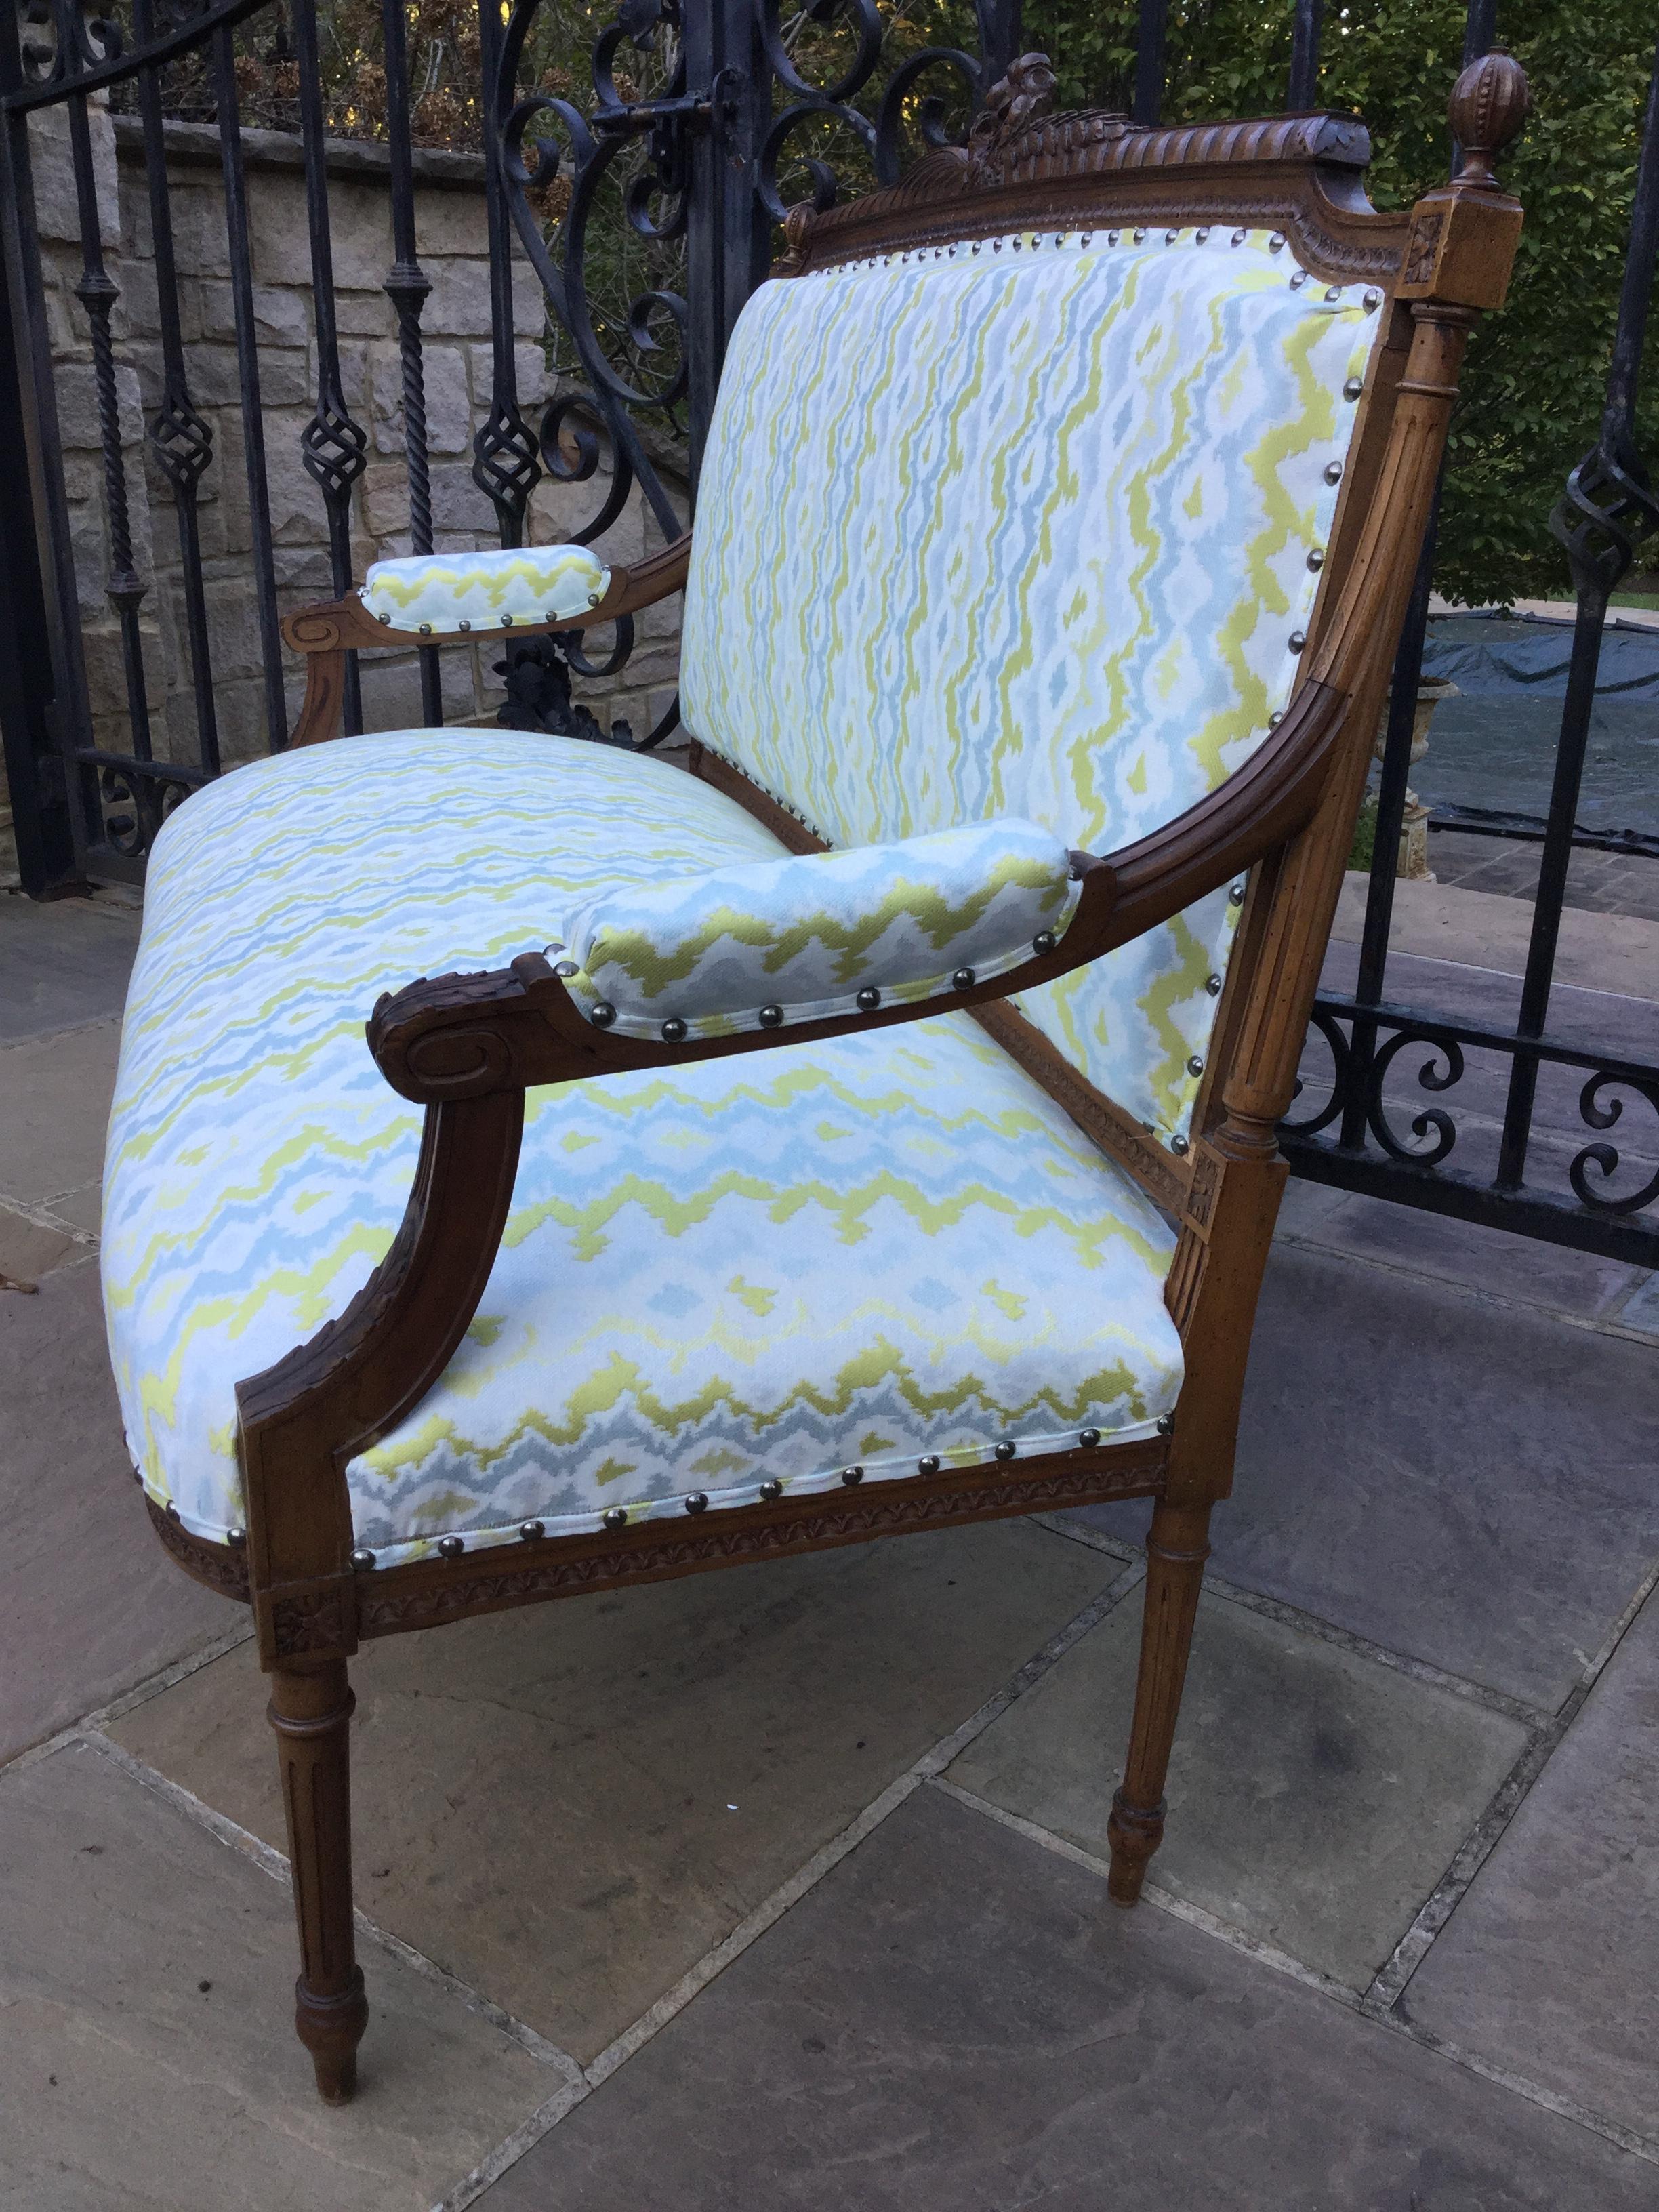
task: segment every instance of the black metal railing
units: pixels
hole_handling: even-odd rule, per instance
[[[1396,877],[1433,574],[1437,522],[1432,519],[1396,657],[1380,778],[1364,917],[1352,990],[1322,990],[1310,1034],[1328,1049],[1325,1066],[1315,1051],[1305,1069],[1304,1106],[1284,1124],[1280,1140],[1297,1173],[1326,1182],[1649,1266],[1659,1265],[1659,1228],[1650,1210],[1659,1195],[1659,1061],[1642,1006],[1608,994],[1576,1036],[1549,1024],[1570,861],[1575,847],[1602,842],[1579,830],[1577,817],[1609,601],[1659,514],[1635,441],[1638,391],[1659,238],[1659,56],[1656,58],[1643,125],[1624,274],[1598,441],[1572,473],[1549,526],[1565,550],[1577,598],[1572,649],[1518,1004],[1509,1021],[1393,1000],[1388,984]],[[1655,1122],[1624,1155],[1601,1134],[1620,1122],[1627,1097],[1651,1108]],[[1475,0],[1468,12],[1463,59],[1474,59],[1494,42],[1495,0]],[[1542,1078],[1573,1071],[1577,1100],[1553,1084],[1547,1145],[1534,1146]],[[1463,1121],[1442,1101],[1468,1083]],[[1620,1030],[1649,1029],[1633,1048]],[[1593,1138],[1572,1141],[1573,1120]]]
[[[331,184],[342,124],[324,0],[0,0],[2,299],[15,343],[0,349],[0,415],[21,423],[22,442],[0,439],[0,711],[25,884],[42,896],[100,876],[137,879],[159,822],[228,759],[202,504],[234,473],[245,482],[263,747],[285,743],[290,704],[277,627],[284,592],[270,521],[271,414],[263,402],[245,114],[296,133],[309,232],[311,411],[283,425],[315,489],[333,592],[355,582],[375,427],[353,412],[337,315]],[[963,134],[987,90],[1024,44],[1017,0],[943,0],[926,19],[867,0],[623,0],[574,77],[553,0],[483,0],[460,106],[471,116],[487,224],[489,393],[474,422],[470,470],[503,544],[522,543],[538,485],[560,491],[562,537],[598,539],[635,503],[665,536],[683,528],[732,325],[769,264],[783,208],[895,180],[910,154]],[[1659,1265],[1659,1142],[1609,1143],[1627,1102],[1659,1109],[1659,1012],[1638,999],[1561,990],[1554,978],[1580,803],[1607,607],[1659,514],[1637,446],[1638,386],[1659,226],[1659,92],[1650,96],[1601,434],[1572,475],[1553,522],[1578,594],[1572,653],[1524,970],[1508,989],[1390,951],[1400,841],[1435,564],[1431,538],[1403,629],[1381,764],[1365,915],[1350,976],[1336,948],[1310,1031],[1304,1091],[1282,1139],[1298,1173],[1642,1263]],[[381,0],[376,90],[356,126],[378,138],[410,548],[435,542],[420,210],[416,120],[436,63],[417,0]],[[44,264],[33,193],[41,130],[58,126],[78,214],[77,300],[102,471],[103,593],[114,625],[124,713],[94,714],[88,682],[85,531],[77,546],[54,395],[64,288]],[[208,405],[185,331],[168,131],[213,123],[238,386],[231,409]],[[131,439],[118,276],[111,272],[92,125],[106,96],[141,137],[158,342],[140,449]],[[623,680],[636,641],[626,619],[599,647],[579,633],[516,648],[505,674],[509,717],[648,746],[673,730],[672,706],[638,740],[572,701],[572,680]],[[1138,121],[1158,121],[1184,64],[1170,50],[1168,0],[1145,0],[1108,76]],[[188,694],[158,747],[155,714],[158,571],[134,528],[132,491],[142,468],[178,537],[163,611]],[[1285,0],[1277,80],[1261,79],[1264,105],[1316,106],[1322,85],[1322,0]],[[548,306],[544,355],[559,373],[545,401],[523,399],[514,292],[533,273]],[[1474,0],[1464,28],[1465,58],[1485,52],[1499,30],[1495,0]],[[444,654],[419,653],[420,713],[444,720]],[[364,726],[364,684],[352,666],[346,726]],[[1030,42],[1054,37],[1031,0]],[[567,501],[586,485],[592,501],[573,525]],[[247,108],[251,82],[280,87]]]

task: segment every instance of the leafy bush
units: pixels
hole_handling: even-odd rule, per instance
[[[1509,307],[1475,336],[1453,426],[1435,582],[1446,596],[1475,605],[1571,591],[1566,562],[1547,526],[1568,473],[1596,440],[1622,276],[1643,112],[1654,58],[1655,17],[1647,0],[1601,0],[1593,11],[1546,0],[1506,0],[1499,27],[1531,78],[1535,112],[1503,173],[1528,211]],[[1327,11],[1318,104],[1364,117],[1378,149],[1369,185],[1376,205],[1401,206],[1447,174],[1446,99],[1462,63],[1462,0],[1359,0]],[[1290,62],[1291,9],[1287,0],[1177,0],[1170,13],[1166,118],[1176,120],[1273,112],[1283,105]],[[1065,105],[1129,105],[1137,9],[1124,0],[1030,0],[1024,40],[1054,57]],[[1638,447],[1652,452],[1659,423],[1653,379],[1646,379],[1638,412]]]

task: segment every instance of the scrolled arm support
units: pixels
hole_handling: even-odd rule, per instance
[[[506,1089],[484,1097],[445,1098],[427,1110],[416,1173],[399,1230],[387,1255],[342,1315],[275,1365],[237,1385],[238,1445],[246,1495],[250,1585],[263,1662],[301,1667],[354,1648],[356,1636],[351,1522],[343,1471],[349,1459],[386,1434],[441,1376],[471,1322],[499,1246],[514,1188],[523,1118],[522,1094]]]
[[[326,741],[338,734],[344,696],[345,654],[349,649],[381,649],[458,640],[464,635],[494,635],[433,626],[428,633],[390,632],[374,619],[355,592],[340,600],[301,609],[284,617],[281,626],[285,643],[307,659],[307,690],[290,748]],[[631,614],[684,588],[692,538],[689,531],[658,552],[628,568],[613,568],[602,600],[579,618],[581,628],[594,627]],[[574,617],[548,622],[515,622],[512,635],[520,637],[566,631],[580,625]]]

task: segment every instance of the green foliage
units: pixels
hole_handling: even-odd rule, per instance
[[[1503,173],[1525,204],[1527,220],[1509,306],[1475,337],[1452,431],[1435,581],[1445,595],[1474,605],[1570,591],[1565,559],[1547,532],[1548,516],[1569,472],[1595,441],[1619,297],[1643,110],[1654,58],[1655,15],[1647,0],[1598,0],[1594,9],[1548,0],[1504,0],[1498,30],[1531,76],[1535,112]],[[1319,104],[1364,116],[1378,150],[1369,186],[1378,206],[1401,206],[1447,173],[1446,99],[1462,62],[1462,0],[1370,0],[1327,10]],[[1170,16],[1165,117],[1172,121],[1274,112],[1282,106],[1290,60],[1290,0],[1177,0]],[[1054,57],[1065,105],[1128,105],[1137,9],[1124,0],[1031,0],[1024,40]],[[1638,419],[1638,449],[1659,451],[1659,403],[1649,376]]]
[[[1351,849],[1346,866],[1349,870],[1369,871],[1374,856],[1378,813],[1378,800],[1376,794],[1368,793],[1362,799],[1355,822]]]

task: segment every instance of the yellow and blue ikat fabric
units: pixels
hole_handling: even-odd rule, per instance
[[[1005,1438],[1028,1449],[1147,1432],[1179,1394],[1181,1345],[1161,1298],[1174,1237],[1155,1209],[967,1017],[946,1016],[833,1042],[532,1091],[510,1220],[476,1319],[447,1371],[412,1415],[347,1468],[356,1540],[389,1565],[460,1533],[469,1547],[513,1541],[527,1518],[554,1534],[593,1528],[605,1510],[677,1516],[697,1490],[716,1508],[754,1498],[763,1479],[811,1492],[860,1462],[872,1480],[912,1474],[921,1455],[978,1464]],[[422,974],[493,967],[556,939],[562,917],[592,893],[778,859],[779,842],[732,801],[661,763],[556,737],[463,729],[351,738],[240,768],[188,800],[155,841],[107,1146],[102,1263],[111,1350],[131,1452],[150,1495],[210,1540],[243,1522],[233,1391],[339,1314],[390,1246],[412,1183],[422,1116],[387,1087],[367,1050],[362,1024],[378,994]]]
[[[743,312],[727,356],[700,485],[683,647],[682,692],[686,726],[837,845],[902,838],[1012,812],[1103,854],[1175,818],[1246,760],[1288,701],[1377,322],[1376,295],[1310,278],[1267,232],[1175,231],[1020,235],[888,257],[763,285]],[[1021,1000],[1023,1009],[1085,1074],[1166,1140],[1185,1140],[1237,914],[1225,886],[1166,925]]]
[[[434,632],[586,617],[605,593],[611,572],[599,556],[584,545],[559,545],[405,556],[375,562],[368,567],[360,597],[367,611],[394,629],[418,632],[423,624]]]
[[[983,982],[1030,958],[1038,933],[1062,934],[1077,907],[1068,851],[1049,833],[1013,817],[897,842],[738,865],[648,886],[606,887],[565,917],[566,951],[579,967],[568,987],[586,1010],[596,1000],[610,1005],[617,1030],[655,1038],[667,1019],[684,1019],[688,1035],[715,1035],[761,1027],[760,1009],[769,1006],[789,1021],[823,1019],[855,1012],[859,992],[874,988],[892,1003],[914,1003],[950,990],[959,969]]]

